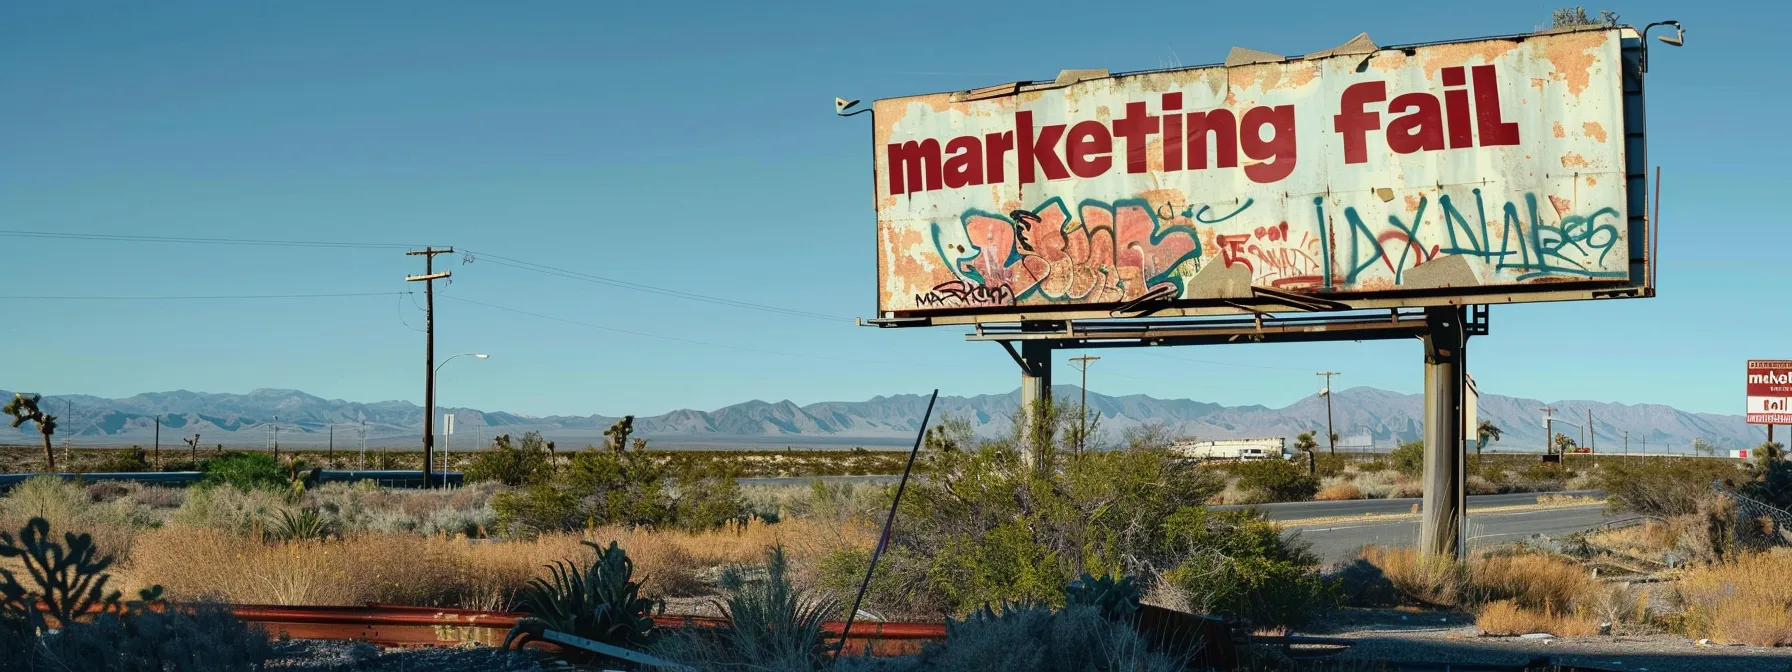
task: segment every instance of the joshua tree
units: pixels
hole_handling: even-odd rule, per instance
[[[630,446],[629,438],[633,430],[633,416],[628,414],[604,432],[606,439],[606,446],[611,452],[620,453]]]
[[[1485,445],[1490,441],[1499,441],[1502,437],[1503,431],[1489,421],[1484,420],[1479,422],[1476,431],[1477,440],[1476,443],[1476,456],[1478,464],[1481,457],[1481,453]]]
[[[1294,447],[1298,450],[1306,454],[1308,465],[1310,475],[1316,474],[1316,454],[1317,444],[1314,437],[1314,432],[1306,432],[1297,436]]]
[[[16,392],[14,400],[5,405],[3,411],[13,418],[11,426],[18,429],[26,422],[35,422],[42,436],[48,472],[55,472],[56,468],[52,446],[52,436],[56,428],[56,417],[42,412],[39,406],[42,397],[37,394],[27,395]]]

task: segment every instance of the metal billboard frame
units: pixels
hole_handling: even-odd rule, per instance
[[[1149,294],[1127,303],[1064,306],[986,307],[878,313],[876,317],[858,319],[858,325],[885,328],[904,328],[959,325],[974,326],[1050,321],[1139,320],[1149,318],[1188,318],[1251,315],[1261,318],[1275,313],[1335,313],[1371,310],[1399,311],[1403,309],[1654,297],[1658,217],[1651,216],[1644,86],[1647,63],[1646,32],[1629,25],[1598,24],[1525,33],[1376,47],[1376,51],[1410,50],[1424,47],[1501,40],[1517,41],[1575,32],[1612,31],[1619,32],[1626,174],[1628,279],[1620,281],[1572,280],[1548,283],[1539,289],[1516,289],[1509,286],[1456,288],[1365,293],[1307,293],[1283,291],[1251,285],[1249,296],[1191,299],[1170,299]],[[1055,82],[1023,81],[954,93],[979,99],[1015,95],[1027,91],[1058,88],[1085,81],[1225,66],[1224,63],[1087,76],[1087,71],[1068,71]],[[1326,51],[1306,56],[1285,57],[1271,62],[1286,63],[1328,57]],[[875,249],[882,250],[882,226],[874,233]],[[875,190],[881,176],[874,165],[872,175]],[[881,312],[882,287],[873,296]],[[867,107],[851,114],[873,111]],[[871,128],[875,145],[876,123]]]

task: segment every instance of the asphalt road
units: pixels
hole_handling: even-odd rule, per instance
[[[1368,499],[1333,501],[1293,502],[1257,505],[1253,507],[1227,506],[1211,507],[1217,509],[1255,508],[1263,512],[1268,520],[1281,521],[1376,514],[1383,515],[1410,512],[1421,500],[1417,498]],[[1594,497],[1603,497],[1604,492],[1596,490],[1582,490],[1548,493],[1521,493],[1473,496],[1467,497],[1467,506],[1472,513],[1473,509],[1537,504],[1539,495],[1564,495]]]
[[[1301,519],[1368,514],[1407,514],[1418,499],[1402,500],[1358,500],[1346,502],[1320,502],[1277,505],[1262,507],[1271,518],[1285,522],[1289,533],[1305,540],[1325,563],[1345,562],[1354,558],[1358,550],[1365,545],[1410,546],[1416,543],[1419,525],[1415,518],[1387,521],[1371,520],[1301,524]],[[1470,497],[1467,523],[1470,549],[1510,544],[1535,535],[1558,537],[1586,530],[1615,519],[1599,504],[1525,511],[1475,514],[1475,510],[1536,503],[1536,494]],[[1357,504],[1339,513],[1336,505]],[[1594,495],[1598,492],[1581,492],[1573,494]],[[1318,504],[1333,505],[1328,507],[1310,507]],[[1390,508],[1389,502],[1400,504]]]

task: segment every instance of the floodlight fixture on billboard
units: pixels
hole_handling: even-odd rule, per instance
[[[1746,411],[1746,423],[1751,424],[1792,424],[1792,360],[1749,360],[1747,364]]]
[[[881,100],[873,104],[880,319],[925,317],[932,324],[1103,316],[1116,307],[1155,301],[1158,315],[1238,314],[1262,297],[1304,297],[1337,310],[1651,295],[1644,218],[1644,156],[1638,35],[1629,27],[1599,27],[1413,47],[1378,48],[1362,37],[1341,49],[1288,59],[1252,52],[1228,65],[1107,76],[1104,71],[1068,71],[1059,81]]]

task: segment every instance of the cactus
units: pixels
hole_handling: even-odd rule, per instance
[[[17,428],[28,422],[35,422],[43,439],[46,463],[46,472],[55,472],[56,468],[51,438],[57,426],[56,416],[43,413],[39,407],[42,395],[16,393],[15,398],[1,409],[6,414],[12,416],[11,427]]]
[[[61,544],[50,537],[50,524],[42,518],[32,518],[20,531],[17,539],[10,533],[0,531],[0,559],[17,558],[36,585],[36,590],[28,589],[11,570],[0,568],[0,619],[21,620],[29,627],[40,630],[47,627],[46,616],[65,626],[87,615],[97,607],[105,611],[116,611],[124,607],[120,591],[104,592],[110,577],[106,572],[113,562],[113,556],[99,554],[91,535],[66,533]],[[154,586],[139,593],[142,603],[160,600],[161,586]]]

